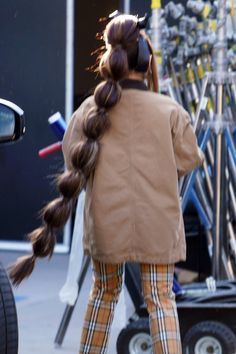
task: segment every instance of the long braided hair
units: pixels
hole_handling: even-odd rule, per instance
[[[96,88],[94,94],[94,98],[96,105],[95,109],[90,110],[83,118],[82,126],[85,139],[77,143],[71,152],[71,163],[72,169],[63,173],[57,180],[57,184],[60,196],[46,205],[42,212],[42,226],[31,232],[28,236],[32,244],[32,255],[25,256],[18,258],[15,264],[10,267],[10,277],[14,285],[19,285],[23,279],[31,274],[34,268],[36,258],[41,257],[52,256],[56,240],[56,234],[57,230],[63,227],[70,216],[73,208],[74,202],[82,190],[86,185],[88,179],[94,171],[99,153],[100,139],[109,128],[110,122],[108,113],[110,108],[116,105],[121,97],[121,87],[118,82],[126,77],[131,69],[135,68],[137,57],[137,44],[140,33],[139,29],[137,25],[138,21],[137,17],[129,15],[120,15],[109,22],[104,32],[104,38],[106,46],[106,50],[103,55],[99,58],[99,71],[103,80]],[[152,51],[150,70],[152,74],[152,88],[157,92],[157,74],[154,55]],[[152,50],[150,41],[149,44]]]

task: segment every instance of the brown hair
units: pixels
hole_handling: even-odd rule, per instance
[[[41,257],[52,256],[56,240],[56,231],[60,228],[64,226],[70,215],[73,207],[73,202],[78,196],[82,189],[86,187],[86,183],[90,175],[94,172],[99,152],[99,141],[103,134],[109,129],[110,123],[108,112],[110,108],[117,104],[121,96],[121,88],[118,82],[127,76],[130,69],[134,67],[137,56],[137,44],[140,33],[137,24],[137,18],[130,15],[120,15],[112,20],[106,27],[104,34],[104,38],[106,45],[106,50],[100,59],[99,64],[99,71],[103,81],[95,89],[94,96],[96,107],[89,111],[87,115],[83,117],[83,131],[85,138],[76,145],[71,153],[71,160],[72,170],[64,172],[57,180],[57,185],[61,196],[49,203],[42,211],[42,217],[43,225],[28,235],[32,243],[33,254],[28,256],[20,257],[13,266],[10,267],[10,277],[14,285],[19,285],[22,280],[30,275],[33,270],[36,258]],[[152,63],[150,66],[152,75],[152,89],[157,92],[157,74],[154,55],[150,41],[147,39],[153,54]]]

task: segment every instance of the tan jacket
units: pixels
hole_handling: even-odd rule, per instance
[[[166,263],[173,263],[186,259],[186,248],[184,227],[178,188],[178,175],[184,175],[203,163],[204,156],[197,143],[187,112],[173,100],[168,97],[148,91],[141,81],[133,81],[129,84],[129,79],[124,86],[120,102],[109,111],[111,126],[110,130],[102,137],[100,153],[93,180],[90,178],[86,190],[86,196],[84,218],[84,237],[83,242],[85,252],[98,261],[116,263],[127,261],[132,261],[161,264]],[[63,145],[63,151],[66,164],[70,169],[70,148],[84,137],[81,131],[81,120],[89,108],[94,105],[94,97],[89,97],[74,114],[64,138]]]

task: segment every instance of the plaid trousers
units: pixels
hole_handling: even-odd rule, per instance
[[[150,330],[153,342],[153,354],[182,354],[178,317],[175,300],[175,296],[172,290],[174,270],[174,265],[166,265],[140,264],[142,286],[144,298],[147,308],[149,314]],[[106,264],[93,260],[93,284],[90,295],[84,322],[79,354],[105,354],[107,351],[107,344],[110,330],[114,314],[115,306],[118,300],[123,281],[123,264]]]

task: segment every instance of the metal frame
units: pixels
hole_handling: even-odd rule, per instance
[[[199,136],[201,132],[200,128],[202,121],[200,118],[201,112],[204,112],[204,100],[209,97],[207,88],[215,86],[214,113],[211,122],[206,119],[205,124],[210,126],[205,131],[200,145],[203,151],[207,148],[210,133],[214,141],[214,163],[212,167],[213,175],[213,181],[212,186],[208,186],[209,191],[213,204],[213,213],[211,242],[213,246],[212,259],[212,272],[215,280],[219,280],[225,276],[229,279],[234,279],[235,275],[229,258],[224,246],[226,238],[227,230],[231,238],[230,243],[235,248],[235,239],[233,232],[232,224],[229,217],[229,208],[227,204],[226,193],[227,186],[231,187],[230,198],[234,199],[234,194],[232,184],[229,178],[229,165],[227,165],[226,150],[226,143],[229,153],[232,145],[232,158],[235,153],[234,143],[231,144],[232,139],[228,124],[232,123],[236,125],[233,116],[225,114],[225,96],[227,87],[231,87],[228,92],[235,89],[236,85],[236,76],[235,72],[227,72],[227,35],[226,31],[227,5],[226,0],[218,0],[217,17],[216,41],[214,45],[213,60],[215,64],[213,72],[207,73],[203,81],[199,104],[196,115],[196,119],[194,123],[194,127]],[[198,172],[195,169],[185,180],[185,185],[182,185],[182,204],[183,210],[186,206],[187,200],[190,194]],[[234,213],[235,205],[233,208]]]

